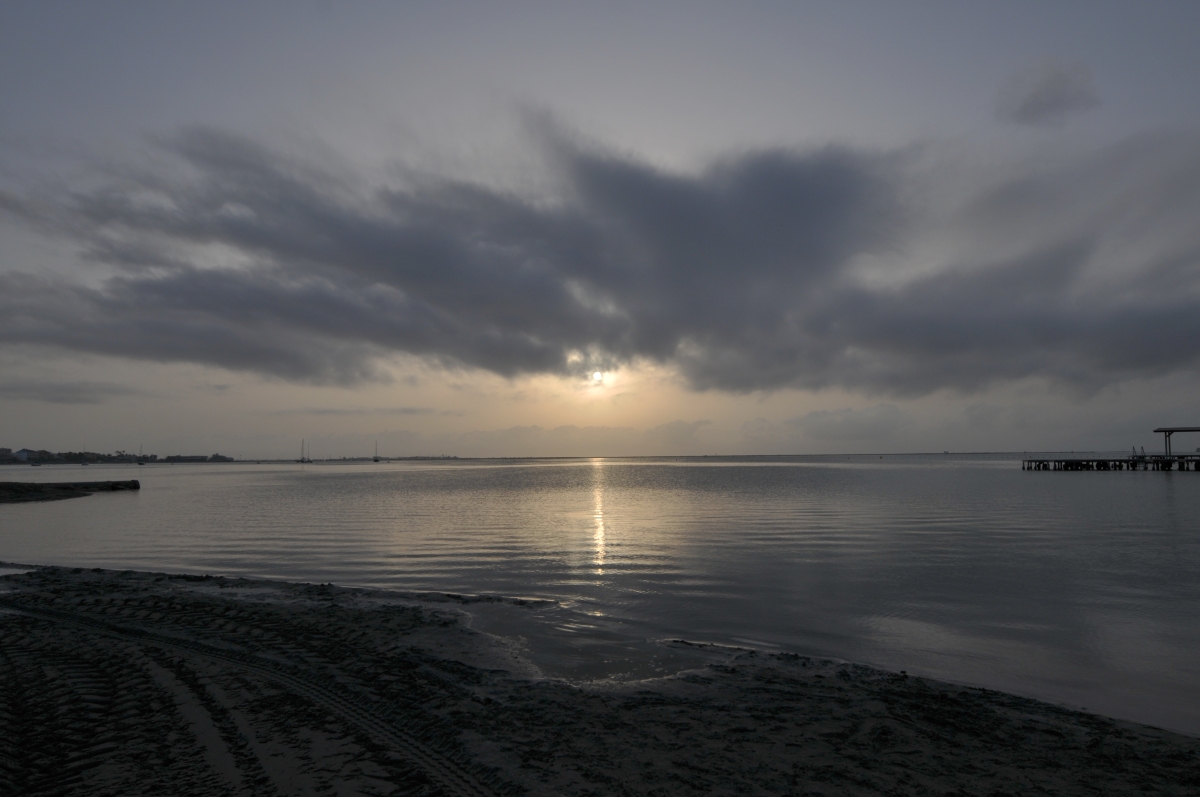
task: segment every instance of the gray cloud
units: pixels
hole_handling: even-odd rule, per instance
[[[4,195],[3,204],[17,217],[77,241],[90,260],[117,273],[75,281],[13,271],[0,274],[0,340],[153,360],[203,363],[297,381],[344,384],[388,378],[380,359],[401,351],[448,368],[478,367],[502,375],[581,374],[645,359],[676,368],[693,388],[733,391],[837,387],[895,395],[918,395],[939,389],[978,390],[996,381],[1046,376],[1088,391],[1121,380],[1195,369],[1200,357],[1200,245],[1200,141],[1194,136],[1144,136],[1052,168],[1018,170],[982,186],[946,217],[932,221],[909,206],[921,180],[911,157],[831,148],[812,151],[766,150],[728,157],[695,174],[670,174],[628,157],[581,148],[551,131],[544,144],[557,191],[532,197],[459,181],[414,176],[401,186],[367,189],[353,178],[284,157],[247,140],[209,130],[191,130],[163,143],[173,168],[116,174],[101,189]],[[948,242],[943,260],[920,269],[921,277],[890,278],[889,267],[929,240]],[[863,258],[884,266],[882,281],[861,278]]]
[[[807,439],[826,441],[888,441],[913,422],[894,404],[882,404],[861,409],[847,408],[840,410],[820,410],[811,412],[787,422],[802,433]]]
[[[679,420],[659,425],[646,431],[645,436],[649,443],[662,446],[663,450],[674,451],[687,450],[695,444],[697,433],[702,427],[710,425],[712,421],[706,420],[687,422]]]
[[[665,452],[676,453],[672,448],[665,446],[661,437],[652,440],[645,432],[626,427],[588,426],[567,425],[551,428],[536,426],[519,426],[494,430],[480,430],[463,433],[448,433],[416,436],[409,448],[416,453],[451,453],[461,456],[515,456],[522,457],[545,456],[620,456],[660,454]]]
[[[408,415],[447,414],[428,407],[391,407],[369,408],[355,408],[311,407],[309,408],[293,408],[268,411],[268,414],[277,415],[349,416],[388,415]]]
[[[1101,102],[1095,90],[1091,73],[1085,64],[1074,62],[1067,63],[1051,60],[1047,60],[1032,69],[1013,75],[1000,90],[997,106],[997,116],[1002,120],[1018,124],[1042,126],[1059,124],[1068,116],[1096,107]]]
[[[91,405],[105,403],[109,398],[135,395],[141,395],[141,391],[122,385],[111,383],[84,381],[33,381],[8,379],[0,382],[0,397],[12,400],[36,401],[41,403]]]
[[[316,435],[310,439],[316,451],[332,451],[359,456],[372,453],[377,440],[381,457],[454,455],[464,457],[553,457],[686,455],[706,452],[697,450],[696,430],[708,425],[707,421],[690,422],[675,421],[645,430],[616,426],[583,426],[567,425],[548,428],[534,425],[462,432],[424,432],[408,430],[388,430],[356,435]],[[290,443],[271,440],[263,446],[284,451]]]

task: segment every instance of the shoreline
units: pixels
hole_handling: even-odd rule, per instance
[[[0,792],[77,794],[426,793],[451,794],[922,794],[930,792],[1092,794],[1190,794],[1200,790],[1200,739],[1012,695],[842,662],[675,641],[671,652],[690,664],[673,675],[632,682],[573,683],[544,677],[509,642],[468,628],[461,608],[498,598],[421,594],[221,577],[33,566],[27,573],[0,575],[0,704],[0,759]],[[27,567],[0,563],[0,572]]]

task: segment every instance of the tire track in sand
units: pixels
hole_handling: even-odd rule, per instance
[[[346,693],[293,668],[246,653],[216,648],[196,641],[169,637],[139,628],[128,628],[54,609],[27,606],[15,601],[4,601],[5,608],[36,618],[64,624],[121,640],[180,651],[229,664],[260,674],[295,693],[339,715],[379,741],[389,745],[418,768],[451,797],[498,797],[498,792],[468,771],[467,767],[425,744],[395,724],[395,715],[376,709],[368,695]]]

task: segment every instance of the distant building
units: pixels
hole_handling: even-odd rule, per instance
[[[24,462],[38,458],[38,452],[24,448],[17,451],[14,455],[17,460]]]
[[[213,462],[231,462],[235,461],[234,458],[220,455],[220,454],[215,453],[210,457],[209,456],[208,461]]]

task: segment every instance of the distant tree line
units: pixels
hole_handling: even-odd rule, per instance
[[[161,459],[155,454],[138,454],[119,450],[110,454],[86,451],[51,452],[47,450],[39,450],[21,449],[15,452],[8,448],[0,448],[0,464],[82,464],[123,463],[127,464],[165,462],[234,462],[234,458],[218,454],[195,456],[172,455]]]
[[[46,450],[38,450],[22,449],[16,452],[6,448],[0,448],[0,463],[78,464],[87,463],[121,463],[154,462],[158,461],[158,455],[142,455],[119,451],[110,454],[86,451],[53,452]]]

